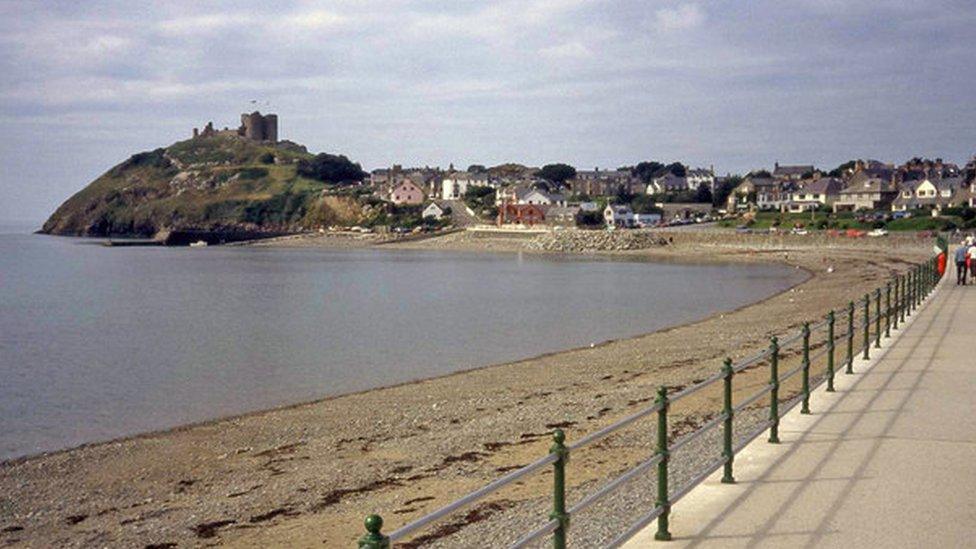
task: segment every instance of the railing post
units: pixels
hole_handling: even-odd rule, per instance
[[[899,281],[897,275],[896,275],[893,281],[893,301],[892,320],[893,328],[897,330],[898,328],[899,318],[898,314],[899,306]]]
[[[828,314],[827,318],[828,322],[828,344],[827,363],[827,392],[834,392],[835,344],[835,314],[832,309]]]
[[[906,275],[903,274],[898,276],[901,289],[901,299],[899,305],[899,309],[900,321],[903,325],[906,319],[906,303],[907,301],[906,296],[907,296],[906,292],[907,288],[906,281]]]
[[[723,441],[724,473],[721,482],[728,484],[735,483],[733,472],[733,463],[734,459],[733,446],[733,418],[732,385],[734,372],[732,358],[726,358],[723,365],[724,381],[724,388],[723,409],[725,415],[724,424]]]
[[[870,358],[870,295],[865,293],[863,311],[864,315],[863,324],[864,331],[863,336],[863,341],[864,345],[863,352],[863,360],[869,360]]]
[[[770,392],[771,396],[770,411],[770,436],[768,441],[771,443],[779,443],[778,431],[779,421],[778,407],[779,379],[778,375],[779,347],[778,338],[774,336],[771,338],[770,351],[770,383],[771,387]]]
[[[850,300],[848,307],[848,319],[847,342],[846,367],[846,374],[853,374],[853,351],[854,329],[854,302]]]
[[[660,407],[658,414],[657,445],[657,452],[661,458],[658,464],[657,495],[656,506],[661,507],[662,511],[657,520],[658,527],[655,536],[655,540],[662,541],[671,541],[671,535],[669,531],[669,518],[670,508],[668,482],[668,464],[669,460],[668,439],[668,424],[667,417],[669,404],[666,387],[662,386],[658,390],[657,403]]]
[[[916,287],[915,296],[915,311],[920,305],[922,300],[921,283],[921,271],[920,267],[915,267],[915,283]]]
[[[557,458],[553,465],[553,508],[549,519],[558,521],[559,525],[553,533],[553,549],[566,549],[566,534],[569,524],[569,516],[566,512],[565,503],[565,466],[569,456],[569,450],[564,446],[565,434],[561,429],[556,429],[553,433],[553,444],[550,449],[550,454],[556,454]]]
[[[891,294],[892,286],[889,280],[886,284],[885,311],[885,338],[891,338]]]
[[[381,533],[383,522],[381,516],[373,514],[366,517],[364,521],[364,525],[367,531],[358,541],[358,545],[359,549],[390,549],[390,542],[389,538]]]
[[[881,308],[881,290],[880,287],[875,290],[876,315],[875,322],[875,347],[876,349],[881,347],[881,335],[882,337],[881,324],[882,313]]]
[[[908,292],[909,296],[908,303],[908,314],[910,315],[914,312],[915,298],[914,270],[915,269],[910,269],[908,273]]]
[[[801,365],[802,371],[802,399],[801,414],[810,414],[809,404],[810,388],[809,384],[810,354],[810,330],[809,323],[805,322],[802,328],[803,340],[802,361]]]

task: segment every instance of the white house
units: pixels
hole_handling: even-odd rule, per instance
[[[454,172],[445,176],[442,181],[441,190],[441,197],[445,200],[453,200],[462,199],[470,186],[485,186],[489,183],[487,174],[474,174],[467,172]]]
[[[447,212],[446,209],[435,202],[431,202],[422,212],[422,218],[430,217],[438,221],[442,219]]]
[[[651,227],[656,225],[660,222],[662,218],[661,214],[653,213],[634,213],[634,224],[638,227]]]
[[[689,181],[685,177],[677,176],[669,171],[663,175],[653,178],[646,188],[646,194],[650,195],[663,193],[689,190]]]
[[[604,217],[605,221],[608,226],[629,228],[635,226],[635,215],[629,205],[614,205],[608,204],[604,210]]]
[[[534,205],[555,206],[566,207],[566,198],[560,194],[550,193],[537,189],[529,188],[519,190],[515,192],[516,203],[524,205],[530,204]]]
[[[704,168],[686,169],[686,178],[688,190],[697,190],[704,184],[711,192],[715,193],[716,179],[713,170]]]

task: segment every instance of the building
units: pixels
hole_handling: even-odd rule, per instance
[[[438,221],[450,213],[450,208],[446,206],[443,206],[435,201],[429,204],[422,212],[422,218],[432,218]]]
[[[785,180],[791,180],[798,181],[806,177],[815,171],[815,167],[812,165],[780,165],[777,161],[774,165],[774,170],[772,174],[774,179]]]
[[[877,178],[852,177],[847,186],[839,192],[838,196],[833,205],[833,212],[848,211],[888,209],[899,193],[897,187],[888,180]]]
[[[578,170],[574,179],[567,182],[573,194],[591,196],[610,196],[615,195],[621,190],[632,192],[642,186],[639,179],[634,176],[629,169],[615,170],[601,170],[597,167],[593,170]]]
[[[576,225],[577,217],[580,211],[580,206],[550,206],[545,212],[546,221],[551,225],[560,226],[571,227]]]
[[[704,184],[710,192],[714,193],[717,186],[717,181],[712,168],[697,168],[686,170],[687,187],[692,190],[697,190]]]
[[[652,195],[665,193],[686,191],[690,189],[687,178],[676,175],[669,171],[660,176],[652,178],[651,182],[646,186],[646,194]]]
[[[638,227],[652,227],[658,224],[662,219],[662,215],[655,213],[634,213],[634,225]]]
[[[533,188],[525,188],[521,189],[517,189],[515,193],[515,202],[518,204],[529,204],[549,206],[566,206],[566,200],[563,195],[555,193],[548,193],[542,190]]]
[[[511,224],[516,224],[530,226],[544,223],[546,219],[545,207],[533,204],[516,204],[508,203],[500,206],[497,221],[498,225]]]
[[[397,205],[418,205],[424,202],[425,196],[422,188],[409,179],[405,179],[391,189],[390,194],[390,201]]]
[[[805,182],[791,192],[787,208],[790,212],[795,213],[810,211],[825,207],[831,207],[838,197],[844,183],[839,179],[831,177],[823,177]]]
[[[608,204],[604,210],[604,219],[607,226],[626,228],[630,228],[635,226],[635,217],[634,213],[629,205],[618,205]]]
[[[272,114],[262,115],[259,111],[248,114],[241,114],[241,125],[238,130],[238,134],[248,139],[256,141],[267,141],[273,143],[278,142],[278,119],[276,114]]]
[[[921,181],[906,181],[901,185],[896,198],[891,202],[891,211],[905,211],[923,209],[940,210],[944,208],[962,206],[971,204],[972,193],[961,176],[932,180],[927,178]]]
[[[488,175],[484,173],[454,172],[445,176],[441,183],[441,198],[445,200],[455,200],[462,199],[467,192],[469,187],[474,186],[488,186]]]

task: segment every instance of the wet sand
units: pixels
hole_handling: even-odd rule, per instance
[[[374,511],[385,515],[387,532],[545,454],[553,428],[562,427],[572,441],[648,404],[659,385],[683,386],[716,372],[727,353],[739,358],[766,346],[769,337],[821,317],[828,309],[841,307],[931,253],[932,240],[908,237],[826,243],[816,238],[676,234],[668,246],[611,253],[627,259],[784,262],[809,271],[811,277],[797,287],[759,303],[697,322],[634,338],[426,380],[5,463],[0,468],[0,546],[198,546],[202,545],[351,547],[362,532],[362,517]],[[385,246],[482,251],[531,251],[531,238],[459,234]],[[646,442],[617,440],[610,451],[592,450],[590,465],[573,473],[573,486],[604,478],[646,455]],[[715,396],[701,395],[676,413],[692,424],[715,405]],[[532,498],[547,490],[544,481],[530,481],[505,494],[508,502]],[[765,382],[765,373],[757,369],[743,375],[736,391],[751,392]],[[487,506],[477,515],[452,519],[463,536],[465,523],[487,521],[496,508]],[[300,245],[322,245],[309,237]]]

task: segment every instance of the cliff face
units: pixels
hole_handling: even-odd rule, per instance
[[[124,235],[149,237],[164,229],[241,230],[259,233],[289,231],[329,224],[356,224],[363,213],[354,199],[321,196],[325,183],[296,174],[296,161],[312,157],[304,147],[288,142],[273,144],[254,142],[231,135],[218,135],[179,142],[166,148],[137,154],[111,169],[61,205],[43,225],[42,232],[50,234],[88,236]]]

